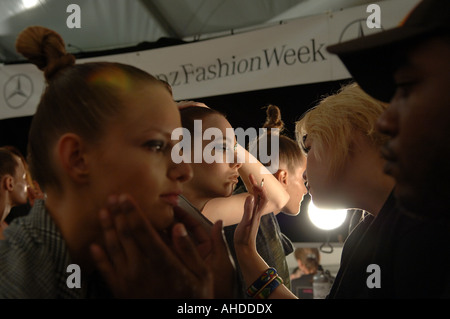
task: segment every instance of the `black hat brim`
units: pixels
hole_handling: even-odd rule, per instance
[[[327,47],[328,52],[338,55],[354,79],[361,87],[365,91],[373,97],[381,101],[386,102],[390,101],[395,91],[395,83],[393,79],[393,73],[396,67],[396,63],[401,59],[400,54],[405,52],[406,43],[429,33],[432,29],[409,27],[398,27],[386,31]]]

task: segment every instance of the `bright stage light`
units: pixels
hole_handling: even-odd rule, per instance
[[[22,0],[22,6],[26,9],[30,9],[40,4],[40,1],[38,0]]]
[[[308,214],[309,218],[314,225],[319,228],[323,230],[331,230],[337,228],[343,224],[347,216],[347,209],[339,209],[335,210],[331,209],[323,209],[317,208],[311,200],[308,207]]]

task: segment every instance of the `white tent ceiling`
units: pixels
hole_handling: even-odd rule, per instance
[[[155,42],[161,38],[169,38],[187,41],[200,40],[210,37],[223,35],[276,23],[290,19],[327,12],[358,5],[377,2],[373,0],[0,0],[0,63],[11,63],[23,59],[15,52],[14,43],[19,32],[30,25],[40,25],[57,31],[65,40],[69,52],[75,53],[101,51],[135,46],[143,42]],[[71,13],[66,10],[70,4],[79,4],[81,28],[69,28],[66,22]]]

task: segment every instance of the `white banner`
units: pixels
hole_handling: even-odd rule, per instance
[[[328,45],[387,29],[397,26],[400,21],[419,0],[388,0],[377,3],[379,10],[364,5],[332,13],[291,20],[283,24],[248,32],[176,46],[150,50],[78,60],[78,63],[94,61],[111,61],[132,64],[172,84],[175,100],[189,99],[247,91],[336,80],[348,78],[349,74],[338,58],[327,53],[326,49]],[[45,85],[42,72],[29,63],[0,66],[0,85],[3,95],[0,99],[0,118],[6,118],[33,115]],[[374,21],[378,11],[381,29],[368,24]]]

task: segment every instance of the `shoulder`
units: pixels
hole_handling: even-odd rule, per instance
[[[52,258],[51,250],[36,220],[42,218],[43,211],[38,211],[38,207],[30,212],[30,215],[16,220],[5,230],[5,239],[0,241],[0,275],[0,297],[5,298],[46,298],[46,290],[51,292],[55,276],[55,269]]]

